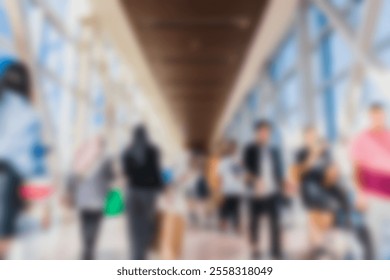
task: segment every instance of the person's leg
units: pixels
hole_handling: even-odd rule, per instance
[[[80,215],[81,215],[81,226],[83,238],[83,252],[82,259],[93,259],[94,250],[100,224],[102,217],[102,211],[82,211]]]
[[[15,236],[15,229],[16,217],[6,216],[8,217],[0,217],[0,260],[4,260],[6,259]],[[0,211],[3,210],[5,209],[0,209]],[[2,202],[1,200],[0,203]]]
[[[131,258],[137,260],[146,258],[144,257],[142,245],[143,243],[142,241],[144,237],[143,235],[145,230],[143,229],[144,225],[143,214],[143,205],[140,191],[132,189],[128,195],[127,203],[128,227],[128,232],[131,238],[130,237],[131,243],[130,241],[131,251]]]
[[[276,197],[271,197],[266,201],[267,206],[268,218],[270,223],[271,245],[271,251],[272,257],[276,259],[280,259],[282,257],[281,250],[281,237],[279,216],[279,207],[278,202]]]
[[[322,220],[321,215],[321,211],[312,209],[310,209],[308,215],[309,234],[310,246],[310,252],[309,257],[312,258],[315,256],[317,251],[318,251],[322,244],[323,235],[323,231],[321,229]]]
[[[89,214],[89,219],[87,231],[88,231],[88,241],[87,246],[90,258],[90,259],[94,259],[95,258],[94,253],[95,255],[95,247],[99,231],[100,225],[102,220],[103,214],[101,211],[91,211]]]
[[[333,230],[332,232],[332,228],[334,224],[334,214],[328,210],[321,209],[323,210],[313,210],[310,212],[311,224],[311,234],[312,248],[310,258],[318,259],[320,257],[325,254],[325,252],[327,249],[327,240],[329,236],[337,236]]]
[[[367,200],[368,202],[368,206],[366,212],[366,218],[369,231],[372,238],[373,259],[381,259],[381,255],[380,253],[382,244],[381,244],[383,233],[382,228],[383,230],[383,217],[382,219],[384,208],[383,210],[381,199],[374,196],[368,196]]]
[[[80,225],[82,240],[82,252],[81,259],[87,259],[89,258],[88,254],[88,250],[87,246],[88,242],[88,229],[87,231],[88,225],[88,213],[85,211],[81,211],[79,215],[80,215]]]
[[[226,212],[227,212],[226,207],[227,209],[227,197],[224,197],[221,203],[219,211],[219,227],[221,231],[226,231],[227,227]]]
[[[131,259],[133,258],[134,246],[135,241],[134,238],[134,228],[133,223],[134,225],[133,210],[133,204],[132,206],[133,198],[130,190],[128,189],[126,193],[125,212],[126,218],[125,216],[126,222],[126,231],[129,248],[128,246],[128,258]]]
[[[251,249],[251,257],[254,259],[258,259],[260,254],[259,253],[258,243],[259,227],[259,219],[260,209],[259,207],[261,202],[260,201],[256,199],[252,199],[249,203],[250,203],[249,208],[249,230]]]
[[[156,208],[156,193],[152,191],[144,191],[138,190],[133,193],[133,199],[131,200],[132,206],[131,205],[132,215],[132,222],[131,224],[133,236],[133,258],[139,260],[143,260],[147,258],[147,254],[148,250],[152,244],[154,236],[157,230],[156,225],[157,221]]]
[[[374,259],[386,259],[390,258],[390,249],[388,244],[390,244],[390,235],[387,230],[386,225],[390,225],[390,202],[388,198],[370,196],[368,197],[367,222],[372,238],[372,242],[374,250]]]
[[[196,209],[197,215],[200,227],[203,229],[205,228],[206,224],[206,215],[205,217],[206,209],[207,205],[205,199],[203,198],[199,198],[197,201],[196,206],[197,204]]]
[[[203,197],[200,198],[199,197],[196,203],[196,208],[197,218],[199,222],[200,227],[203,228],[203,229],[208,227],[208,222],[209,218],[208,213],[209,202],[207,198]]]
[[[192,195],[188,200],[188,207],[189,217],[190,225],[194,227],[196,227],[198,224],[199,223],[198,218],[196,212],[196,200]]]
[[[231,214],[232,220],[233,228],[236,233],[239,233],[240,229],[240,204],[239,197],[235,196],[233,197],[232,198]]]
[[[200,202],[199,198],[194,198],[193,205],[193,210],[194,224],[193,224],[196,228],[200,228],[202,225],[202,220],[200,214],[200,206],[201,202]]]
[[[0,260],[5,260],[7,256],[8,251],[11,243],[11,238],[4,238],[0,237]]]
[[[146,222],[147,222],[146,227],[146,231],[145,235],[146,235],[144,247],[145,253],[145,255],[151,246],[156,236],[158,230],[157,225],[157,197],[158,193],[153,191],[146,193],[144,208],[145,206],[145,213],[147,217]]]
[[[226,228],[230,227],[233,222],[233,204],[233,200],[231,196],[227,196],[226,198],[225,209],[225,215],[224,215],[226,223]]]
[[[383,212],[382,226],[382,232],[383,232],[382,236],[383,240],[381,241],[382,243],[381,259],[386,259],[386,260],[390,259],[390,235],[389,226],[383,226],[384,225],[390,225],[390,201],[388,198],[384,198],[382,202],[383,204],[383,209],[382,214]]]

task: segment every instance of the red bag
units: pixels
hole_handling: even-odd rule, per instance
[[[21,186],[20,191],[20,195],[22,199],[29,201],[34,201],[43,200],[47,198],[51,195],[53,194],[54,190],[53,186],[48,182],[44,181],[40,180],[42,181],[30,181]]]

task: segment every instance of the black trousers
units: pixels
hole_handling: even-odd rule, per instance
[[[240,225],[240,206],[241,198],[238,196],[225,196],[220,208],[220,213],[219,213],[221,221],[222,220],[231,221],[235,229],[238,229]]]
[[[258,244],[260,224],[260,217],[265,215],[268,219],[270,224],[269,225],[271,240],[271,251],[272,257],[277,259],[281,257],[281,247],[280,242],[281,233],[280,235],[279,214],[279,200],[277,195],[273,195],[265,198],[252,198],[249,204],[250,218],[250,239],[252,246],[257,246]]]
[[[157,201],[158,191],[151,190],[133,189],[129,193],[127,203],[128,226],[131,237],[131,243],[132,259],[139,260],[145,260],[147,257],[147,252],[151,246],[157,232]]]
[[[98,235],[99,230],[103,215],[102,211],[96,210],[97,211],[91,210],[82,210],[80,214],[82,235],[83,247],[82,259],[94,259],[94,254],[95,246]]]
[[[21,183],[21,180],[17,173],[14,169],[8,162],[0,160],[0,240],[5,239],[12,238],[16,233],[16,226],[18,215],[23,205],[19,195],[19,187]]]

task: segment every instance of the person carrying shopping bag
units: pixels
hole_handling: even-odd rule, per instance
[[[114,178],[114,174],[112,166],[112,162],[106,151],[106,144],[104,140],[101,136],[96,136],[83,144],[75,156],[74,168],[69,177],[69,192],[72,200],[79,212],[80,221],[83,246],[83,250],[81,258],[85,260],[95,259],[95,246],[98,236],[100,227],[104,214],[106,202],[106,198],[111,186],[111,183]]]
[[[146,259],[148,252],[152,245],[157,229],[157,199],[163,188],[162,170],[160,163],[160,151],[149,139],[146,128],[142,126],[137,126],[134,131],[133,136],[133,141],[124,152],[122,158],[122,166],[124,175],[127,181],[128,194],[127,195],[127,209],[129,234],[131,237],[131,246],[132,258],[138,260]]]

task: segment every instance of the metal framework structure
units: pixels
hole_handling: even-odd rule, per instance
[[[383,29],[378,19],[389,14],[388,1],[348,0],[300,0],[297,12],[283,38],[268,61],[257,73],[256,80],[231,121],[226,126],[226,136],[244,144],[249,138],[253,121],[262,117],[269,117],[279,124],[282,133],[288,132],[292,139],[297,138],[302,127],[310,122],[315,122],[323,131],[330,141],[337,141],[342,135],[350,135],[360,124],[358,112],[362,105],[362,98],[366,101],[379,97],[387,102],[390,79],[387,63],[379,63],[390,49],[390,34],[377,38],[378,29]],[[114,150],[121,146],[128,130],[134,122],[142,120],[148,123],[159,136],[159,141],[169,143],[155,113],[149,109],[140,88],[135,79],[128,79],[132,75],[129,65],[124,65],[116,46],[106,37],[94,15],[77,9],[82,1],[0,0],[0,9],[5,9],[11,35],[2,35],[0,29],[0,50],[16,55],[28,64],[34,74],[34,102],[43,116],[47,141],[55,148],[54,165],[60,170],[67,169],[73,153],[62,153],[58,151],[72,151],[90,134],[97,130],[105,131],[110,137],[110,146]],[[375,88],[367,88],[367,83],[372,84]],[[73,7],[62,6],[65,2]]]
[[[383,62],[383,54],[387,55],[390,50],[389,40],[390,36],[385,27],[378,22],[381,17],[389,17],[390,7],[386,1],[348,0],[301,0],[296,16],[272,57],[269,58],[268,63],[259,70],[261,74],[247,95],[257,92],[259,96],[256,106],[261,113],[249,121],[236,117],[230,121],[229,130],[238,131],[235,127],[252,125],[256,118],[267,117],[278,123],[279,128],[289,135],[290,145],[299,137],[302,127],[309,123],[320,128],[329,141],[337,143],[344,136],[348,137],[362,125],[361,110],[369,102],[375,100],[387,104],[390,87],[389,71],[390,63]],[[226,130],[225,135],[230,138],[234,137],[239,143],[243,143],[241,134],[233,135]],[[241,114],[249,109],[247,102],[243,102],[238,110]],[[273,69],[269,65],[280,65]],[[367,83],[374,86],[368,88]],[[269,113],[267,108],[272,108]]]
[[[64,176],[72,161],[77,147],[91,134],[100,133],[106,136],[111,152],[115,155],[120,153],[134,123],[146,123],[152,131],[152,135],[156,135],[156,143],[169,143],[165,136],[162,125],[148,105],[148,101],[143,96],[141,86],[132,78],[131,66],[124,63],[116,47],[102,30],[97,19],[85,1],[74,0],[60,1],[28,0],[17,1],[11,0],[0,0],[0,14],[5,24],[0,30],[0,53],[15,56],[26,63],[31,70],[33,82],[33,101],[37,109],[42,116],[46,141],[52,148],[53,152],[49,160],[50,174],[60,187]],[[5,35],[1,33],[7,28]]]

